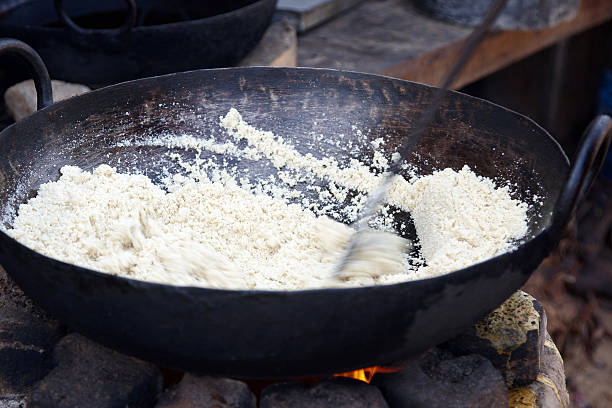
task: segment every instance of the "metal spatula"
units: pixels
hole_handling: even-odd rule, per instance
[[[384,256],[383,250],[398,251],[398,237],[391,233],[367,234],[369,221],[376,214],[378,206],[382,203],[394,179],[399,173],[402,164],[420,140],[422,135],[433,119],[446,92],[482,40],[485,34],[501,12],[508,0],[493,0],[481,24],[475,28],[465,42],[457,59],[445,76],[440,88],[435,90],[428,108],[423,113],[416,123],[411,133],[403,139],[399,149],[400,159],[392,162],[380,185],[373,191],[369,193],[366,203],[360,212],[355,223],[356,229],[343,256],[334,271],[334,278],[344,278],[356,275],[375,274],[375,270],[369,271],[361,270],[368,265],[367,258],[372,257]],[[377,259],[372,259],[373,264]]]

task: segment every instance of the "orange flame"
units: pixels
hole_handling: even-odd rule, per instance
[[[351,378],[365,382],[369,384],[376,373],[390,373],[397,372],[403,369],[400,367],[385,367],[376,366],[342,373],[334,374],[334,376],[339,377],[346,377]]]

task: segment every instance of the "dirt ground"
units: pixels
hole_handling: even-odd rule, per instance
[[[573,406],[578,408],[595,407],[612,407],[612,340],[605,337],[595,348],[590,356],[576,339],[572,339],[565,352],[565,365],[568,389],[571,393]],[[612,327],[612,305],[608,305],[606,310],[601,310],[602,323],[608,327]]]
[[[524,288],[543,303],[548,317],[548,329],[564,357],[568,390],[574,408],[603,408],[612,407],[612,181],[599,180],[577,211],[557,249],[534,273]]]

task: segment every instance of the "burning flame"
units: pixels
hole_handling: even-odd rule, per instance
[[[334,374],[334,376],[339,377],[346,377],[351,378],[365,382],[369,384],[376,373],[390,373],[397,372],[403,369],[400,367],[389,367],[373,366],[375,367],[370,367],[343,373]]]

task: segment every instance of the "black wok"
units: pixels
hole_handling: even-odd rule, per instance
[[[596,175],[609,144],[611,119],[599,116],[586,132],[572,168],[558,143],[531,119],[485,101],[449,90],[431,128],[424,135],[410,160],[421,166],[424,173],[443,167],[459,169],[466,163],[483,176],[510,180],[518,197],[529,202],[534,193],[541,197],[542,208],[529,211],[529,235],[517,250],[437,278],[378,287],[292,291],[218,290],[157,284],[116,277],[50,259],[25,247],[0,231],[0,263],[30,297],[71,328],[120,351],[170,367],[204,373],[242,377],[282,377],[325,374],[393,362],[407,358],[458,334],[507,298],[524,283],[543,258],[552,250],[571,212]],[[295,144],[300,151],[333,156],[343,163],[353,156],[367,160],[370,140],[389,133],[391,140],[385,147],[390,152],[428,103],[433,87],[374,75],[320,69],[232,68],[179,73],[113,85],[45,108],[0,132],[0,204],[5,228],[10,227],[18,205],[34,195],[40,184],[58,178],[61,165],[72,164],[89,170],[105,162],[126,171],[135,166],[154,180],[159,178],[163,165],[173,168],[162,147],[116,147],[118,142],[160,132],[185,132],[203,136],[218,132],[218,118],[234,106],[255,126],[273,131]],[[249,168],[252,179],[269,174],[274,169],[246,160],[229,160],[241,170]],[[347,135],[358,148],[332,143],[339,133]],[[327,135],[330,140],[310,145],[311,132]],[[357,137],[351,129],[352,125],[372,131]]]
[[[225,2],[192,0],[128,0],[128,11],[124,0],[102,1],[85,0],[65,2],[65,11],[58,0],[59,6],[56,13],[53,0],[15,1],[0,9],[0,37],[10,37],[24,41],[33,47],[44,59],[52,78],[93,85],[106,84],[150,76],[193,69],[229,66],[236,64],[258,43],[270,22],[276,6],[276,0],[233,0]],[[107,29],[121,23],[121,29]]]

